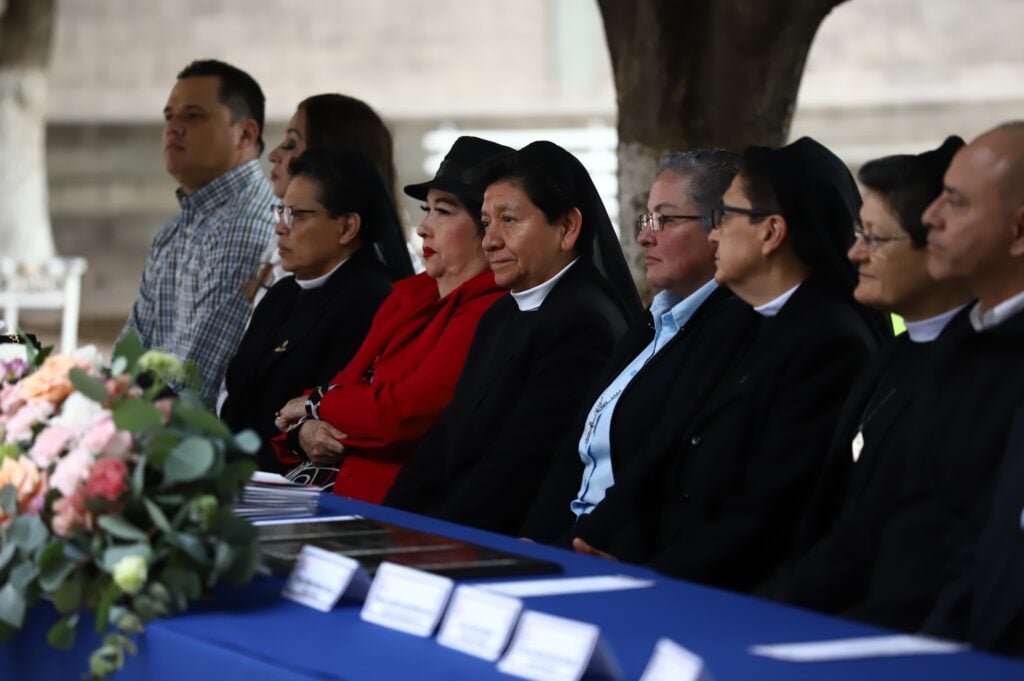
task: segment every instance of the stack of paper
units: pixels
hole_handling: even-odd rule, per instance
[[[318,505],[319,489],[291,482],[279,475],[257,471],[245,487],[240,500],[234,510],[238,516],[253,519],[287,517],[303,517],[315,515]]]

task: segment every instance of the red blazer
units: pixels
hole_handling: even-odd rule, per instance
[[[479,319],[494,301],[507,292],[497,287],[489,269],[458,287],[443,298],[439,298],[436,280],[424,273],[395,282],[393,293],[383,302],[363,343],[348,365],[329,382],[339,388],[326,393],[319,405],[320,418],[344,431],[346,451],[333,491],[338,495],[379,503],[427,430],[436,422],[451,399]],[[274,440],[279,460],[292,466],[301,460],[287,450],[282,436]]]

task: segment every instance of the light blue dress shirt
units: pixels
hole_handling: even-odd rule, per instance
[[[685,325],[697,309],[717,287],[716,281],[712,280],[682,300],[667,290],[658,293],[652,301],[651,310],[655,328],[655,338],[623,370],[618,376],[602,393],[588,414],[578,448],[580,456],[585,466],[580,489],[576,499],[571,502],[571,509],[578,516],[590,513],[604,497],[607,489],[614,484],[611,456],[610,428],[615,407],[622,393],[637,374]]]

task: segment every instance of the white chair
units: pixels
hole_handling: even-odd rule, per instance
[[[3,308],[5,322],[13,333],[18,329],[20,309],[62,310],[60,352],[68,352],[76,348],[80,308],[81,278],[87,267],[87,261],[81,257],[63,258],[56,257],[41,261],[30,261],[0,256],[0,304]]]

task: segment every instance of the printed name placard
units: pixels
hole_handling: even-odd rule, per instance
[[[344,594],[360,600],[366,595],[370,580],[366,572],[356,560],[310,545],[304,545],[301,551],[282,592],[283,597],[324,612],[329,612]]]
[[[443,613],[453,587],[452,579],[384,561],[378,568],[361,612],[362,620],[423,637],[431,636]]]
[[[710,681],[711,677],[705,669],[702,658],[667,638],[661,638],[657,643],[651,658],[642,676],[640,681]]]
[[[490,661],[496,661],[508,643],[522,608],[521,600],[482,590],[471,586],[461,585],[454,592],[438,636],[438,642],[442,645]]]
[[[609,679],[621,679],[621,671],[609,648],[595,625],[532,611],[527,611],[522,614],[508,650],[497,666],[498,670],[504,673],[536,681],[578,681],[587,672]]]

